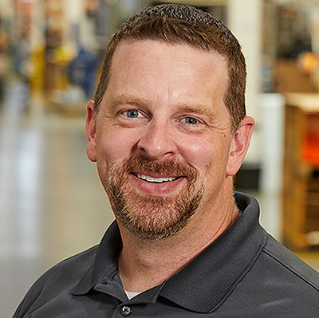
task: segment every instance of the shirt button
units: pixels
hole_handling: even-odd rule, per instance
[[[132,308],[128,306],[123,306],[121,310],[121,315],[124,316],[129,316],[132,312]]]

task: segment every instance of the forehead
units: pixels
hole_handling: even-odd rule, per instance
[[[216,51],[212,49],[208,51],[200,48],[198,48],[186,43],[172,43],[166,42],[160,39],[133,39],[129,38],[127,39],[122,39],[117,46],[114,53],[111,64],[111,67],[118,62],[120,63],[133,61],[137,63],[145,57],[152,60],[152,56],[156,56],[159,63],[159,59],[168,57],[173,58],[177,58],[180,62],[187,61],[192,63],[195,65],[200,65],[200,62],[204,62],[215,64],[216,61],[223,68],[226,76],[228,72],[228,70],[226,58]],[[137,52],[140,58],[134,61],[134,53]]]
[[[147,99],[146,95],[156,94],[162,98],[168,98],[173,102],[178,99],[182,103],[186,103],[194,99],[197,104],[201,104],[201,99],[205,99],[202,104],[207,103],[207,99],[218,99],[223,101],[228,82],[228,72],[226,59],[218,53],[214,51],[206,51],[198,49],[186,44],[172,44],[159,40],[136,40],[126,39],[121,41],[115,51],[112,61],[109,84],[107,90],[108,95],[138,94],[140,96],[144,94]]]

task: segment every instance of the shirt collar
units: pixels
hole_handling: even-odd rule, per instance
[[[122,242],[118,226],[115,220],[105,233],[100,243],[93,263],[86,273],[80,281],[75,287],[72,292],[75,295],[81,295],[85,294],[95,287],[99,283],[108,278],[112,278],[117,270],[117,261],[119,253],[122,247]]]
[[[256,200],[250,196],[236,192],[234,195],[237,206],[242,212],[240,217],[228,230],[178,273],[156,288],[152,289],[152,293],[158,297],[163,297],[189,310],[202,313],[212,312],[224,301],[255,262],[262,250],[267,240],[267,233],[259,226],[259,206]],[[73,291],[74,295],[83,295],[100,283],[104,279],[112,277],[117,269],[117,259],[122,243],[117,223],[113,222],[105,234],[98,248],[94,263]]]
[[[174,302],[179,305],[196,312],[206,313],[214,311],[227,297],[233,290],[239,282],[252,266],[260,254],[267,240],[267,235],[263,228],[259,225],[259,206],[257,202],[253,197],[235,192],[235,198],[238,208],[242,211],[241,215],[231,228],[230,228],[190,263],[177,274],[170,278],[166,283],[161,291],[160,295]]]

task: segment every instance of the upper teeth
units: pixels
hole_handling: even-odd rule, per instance
[[[164,182],[173,181],[177,179],[173,177],[169,178],[168,177],[166,178],[155,178],[145,175],[141,174],[137,174],[137,177],[146,181],[151,182],[159,183]]]

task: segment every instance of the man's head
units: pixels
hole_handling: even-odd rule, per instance
[[[158,39],[173,44],[183,43],[205,51],[215,51],[226,58],[228,69],[228,87],[224,99],[225,104],[231,116],[231,126],[232,132],[235,132],[246,113],[245,102],[246,70],[245,59],[241,51],[240,45],[229,29],[218,20],[209,14],[190,6],[175,4],[169,4],[148,8],[134,16],[122,25],[112,38],[107,48],[102,68],[102,75],[94,98],[95,110],[98,111],[106,89],[110,80],[110,70],[114,53],[118,45],[122,40],[127,39],[143,40],[144,39]]]
[[[183,14],[190,22],[183,22],[168,18],[157,18],[133,28],[128,36],[122,34],[121,41],[114,38],[106,56],[100,85],[94,102],[89,102],[86,128],[88,144],[87,151],[90,160],[96,161],[101,181],[109,197],[114,212],[120,226],[141,239],[158,240],[180,233],[186,226],[191,232],[204,230],[207,224],[211,224],[209,232],[220,231],[231,221],[236,210],[232,197],[232,177],[238,170],[247,150],[254,123],[252,118],[245,116],[244,95],[240,104],[237,100],[231,100],[233,108],[229,106],[229,91],[234,91],[228,80],[235,76],[244,88],[245,81],[244,60],[239,60],[241,76],[237,76],[235,58],[229,63],[229,52],[223,48],[228,55],[220,53],[224,44],[232,52],[232,44],[240,52],[239,45],[227,29],[213,19],[214,23],[209,22],[207,14],[181,5]],[[205,32],[196,34],[194,42],[191,25],[200,15],[203,26],[196,26],[197,30],[209,23],[218,30],[209,48]],[[147,20],[148,12],[175,12],[181,6],[170,5],[147,10],[141,16]],[[124,25],[134,25],[138,15]],[[162,36],[153,35],[154,28]],[[241,103],[241,111],[236,111]],[[207,29],[213,33],[212,27]]]

